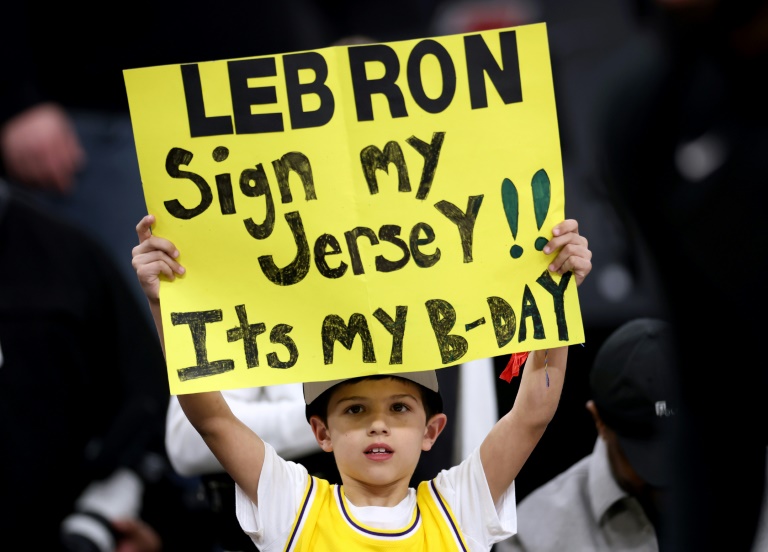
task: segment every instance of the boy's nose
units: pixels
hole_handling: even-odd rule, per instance
[[[384,417],[380,415],[375,415],[371,421],[369,429],[369,434],[389,434],[389,427]]]

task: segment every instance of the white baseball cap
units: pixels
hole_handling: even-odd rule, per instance
[[[384,375],[403,378],[414,382],[421,385],[434,392],[439,392],[438,386],[438,382],[435,370],[424,370],[424,371],[383,374]],[[307,382],[303,383],[303,388],[305,404],[309,405],[319,396],[325,391],[338,384],[355,378],[346,378],[334,380],[315,382]]]

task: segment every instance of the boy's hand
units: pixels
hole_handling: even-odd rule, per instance
[[[548,268],[552,272],[562,275],[568,271],[573,271],[577,286],[581,284],[584,279],[591,270],[592,266],[591,260],[592,254],[588,247],[588,240],[579,234],[577,221],[573,219],[567,219],[553,228],[553,237],[542,250],[546,254],[559,250],[557,255]]]
[[[151,227],[155,220],[154,215],[147,215],[141,219],[136,228],[140,244],[133,248],[132,253],[133,258],[132,263],[144,293],[150,301],[159,301],[159,292],[160,274],[164,275],[170,280],[175,280],[176,274],[183,275],[186,271],[175,259],[179,257],[179,252],[171,241],[152,235]]]

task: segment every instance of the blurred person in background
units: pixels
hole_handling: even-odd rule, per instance
[[[95,551],[110,552],[131,544],[137,552],[159,552],[163,529],[144,516],[145,491],[162,477],[163,461],[162,449],[163,417],[167,403],[168,387],[162,376],[165,363],[158,343],[109,256],[75,227],[49,216],[16,196],[13,189],[0,179],[0,443],[0,499],[4,505],[0,523],[0,541],[5,550]]]
[[[593,452],[525,497],[518,505],[518,534],[497,546],[503,552],[560,552],[566,550],[600,552],[627,550],[654,552],[659,550],[659,534],[664,527],[665,495],[671,483],[671,434],[679,403],[676,378],[678,374],[673,329],[665,320],[638,317],[622,325],[601,345],[589,375],[591,397],[586,406],[594,421],[597,434]]]
[[[768,365],[753,353],[766,336],[759,318],[766,309],[766,295],[754,290],[766,270],[762,196],[768,185],[768,82],[764,77],[768,63],[768,3],[764,0],[638,0],[634,5],[640,26],[636,37],[610,59],[609,76],[596,91],[596,143],[606,185],[633,236],[651,252],[679,343],[681,410],[675,442],[674,482],[670,496],[670,515],[664,539],[671,549],[683,552],[719,550],[750,551],[755,536],[766,477]]]

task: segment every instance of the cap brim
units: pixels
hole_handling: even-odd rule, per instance
[[[670,462],[668,443],[661,437],[651,440],[640,440],[626,437],[616,434],[622,449],[633,468],[642,479],[650,485],[657,488],[666,488],[672,479],[672,462]]]
[[[425,370],[416,372],[406,372],[387,374],[386,375],[399,377],[410,380],[427,388],[435,392],[439,392],[437,376],[435,370]],[[307,382],[303,383],[303,387],[305,404],[309,405],[319,396],[327,390],[336,385],[353,378],[345,378],[341,379],[316,382]]]

